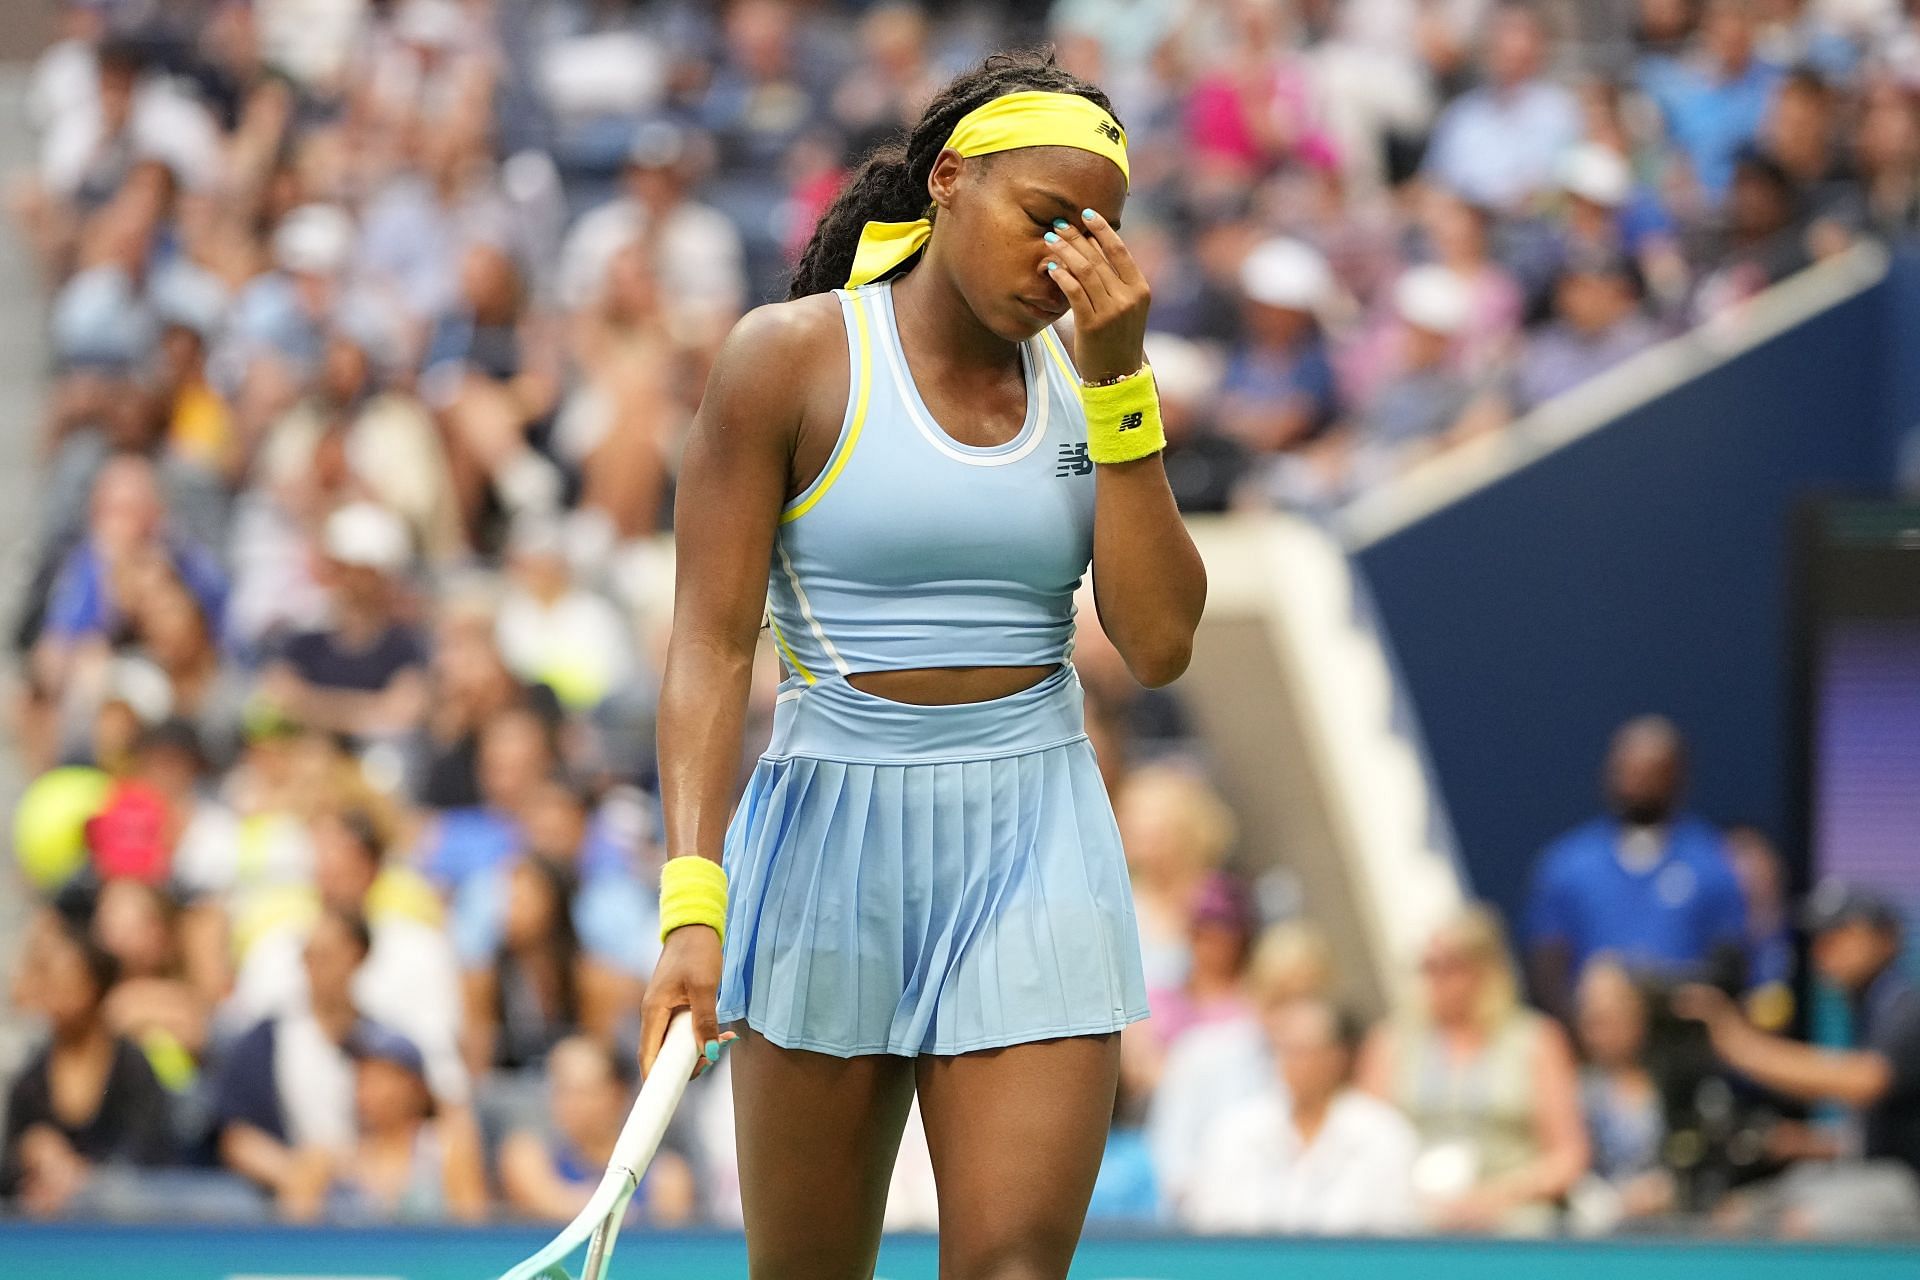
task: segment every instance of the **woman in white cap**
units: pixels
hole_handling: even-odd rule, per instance
[[[1255,453],[1274,453],[1293,448],[1313,438],[1331,423],[1336,412],[1334,376],[1318,317],[1334,296],[1334,278],[1323,255],[1299,240],[1275,238],[1258,245],[1243,262],[1239,273],[1244,338],[1231,357],[1221,385],[1221,427]]]

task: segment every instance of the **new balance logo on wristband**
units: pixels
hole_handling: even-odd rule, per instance
[[[1133,412],[1124,415],[1121,419],[1118,430],[1124,432],[1139,428],[1143,423],[1143,412]]]
[[[1058,449],[1055,477],[1085,476],[1091,473],[1094,465],[1088,454],[1088,447],[1086,443],[1061,444]]]

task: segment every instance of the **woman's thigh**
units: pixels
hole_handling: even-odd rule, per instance
[[[953,1057],[923,1057],[917,1060],[917,1086],[938,1189],[941,1280],[1062,1280],[1079,1238],[1109,1130],[1118,1078],[1120,1037],[1113,1034],[1038,1042]]]
[[[743,1209],[752,1280],[870,1280],[876,1260],[889,1181],[913,1091],[912,1060],[880,1054],[843,1059],[809,1051],[783,1049],[743,1026],[741,1039],[730,1050]]]

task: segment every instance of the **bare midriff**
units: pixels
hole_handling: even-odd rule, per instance
[[[866,694],[904,704],[934,706],[983,702],[1008,697],[1038,684],[1059,669],[1057,664],[1040,666],[912,669],[853,673],[845,677],[848,684]]]

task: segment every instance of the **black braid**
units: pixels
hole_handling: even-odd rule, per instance
[[[990,100],[1010,93],[1033,90],[1072,93],[1087,98],[1112,114],[1113,106],[1102,90],[1058,67],[1051,50],[993,54],[977,69],[955,79],[932,100],[904,143],[889,143],[870,152],[819,221],[794,270],[787,297],[795,299],[841,287],[851,270],[861,230],[866,221],[908,221],[926,214],[929,201],[927,184],[936,158],[962,117]]]

